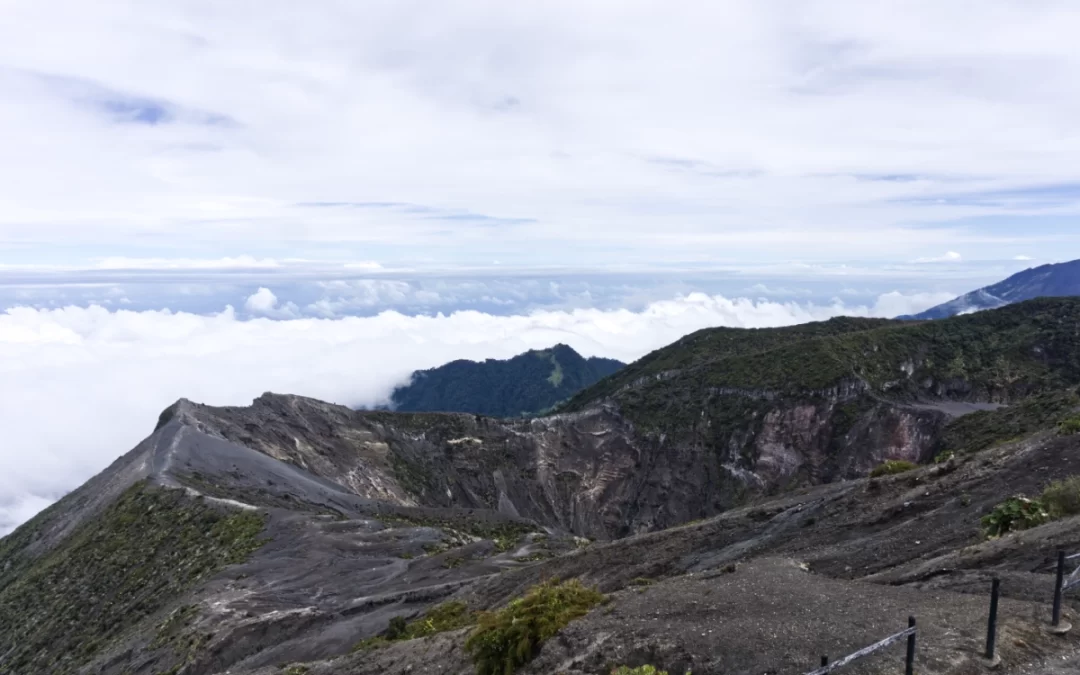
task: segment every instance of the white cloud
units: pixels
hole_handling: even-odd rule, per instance
[[[953,251],[949,251],[942,255],[935,257],[924,257],[916,259],[912,262],[920,264],[939,263],[960,262],[962,261],[962,257],[960,253]]]
[[[1024,255],[1018,255],[1014,257],[1014,260],[1021,261],[1032,261],[1034,258],[1030,256]]]
[[[954,299],[956,294],[949,292],[922,292],[910,294],[904,294],[895,291],[879,296],[873,308],[873,316],[890,317],[913,315]]]
[[[1013,0],[893,2],[869,11],[858,0],[736,1],[672,6],[656,0],[626,4],[553,0],[528,6],[484,0],[369,4],[334,0],[296,7],[271,2],[254,13],[244,4],[115,0],[104,5],[66,0],[12,0],[0,25],[0,127],[6,131],[0,170],[0,243],[32,247],[11,252],[30,265],[60,244],[85,256],[101,251],[160,259],[173,250],[197,260],[258,242],[273,256],[314,257],[329,249],[345,260],[406,258],[447,263],[641,263],[654,260],[912,259],[925,249],[958,249],[975,258],[1005,257],[1020,244],[1047,258],[1065,243],[1080,249],[1075,227],[1026,219],[1032,216],[1065,217],[1080,211],[1075,192],[1038,190],[1074,181],[1080,90],[1074,85],[1080,17],[1069,0],[1022,3]],[[1004,215],[1019,223],[1011,233],[978,225],[980,218]]]
[[[757,296],[778,297],[807,297],[812,295],[811,291],[804,289],[794,289],[783,287],[770,287],[763,283],[759,283],[747,288],[743,291]]]
[[[260,287],[257,292],[248,298],[245,305],[249,311],[263,313],[274,309],[278,302],[277,298],[271,290],[264,287]]]
[[[299,309],[292,301],[280,306],[277,296],[269,288],[261,287],[245,300],[245,308],[249,313],[271,318],[284,319],[298,318],[300,314]]]
[[[45,310],[16,308],[0,314],[0,422],[5,441],[0,451],[0,533],[45,505],[47,501],[83,482],[150,433],[159,411],[180,397],[213,404],[243,405],[266,390],[300,394],[345,404],[369,405],[384,401],[395,384],[404,381],[414,369],[433,367],[457,358],[501,358],[564,341],[586,355],[601,355],[631,361],[690,332],[708,326],[768,327],[820,319],[839,314],[873,315],[921,309],[939,298],[888,294],[873,307],[821,306],[735,299],[696,293],[648,305],[642,311],[582,309],[570,311],[538,311],[527,315],[497,316],[471,311],[424,317],[388,312],[365,318],[241,321],[231,309],[211,316],[163,311],[110,311],[99,306]],[[261,289],[251,297],[256,311],[279,308],[271,290]]]
[[[108,257],[97,261],[96,268],[110,270],[208,270],[231,269],[269,269],[281,267],[277,260],[269,259],[257,259],[247,254],[235,257],[225,257],[217,259]]]

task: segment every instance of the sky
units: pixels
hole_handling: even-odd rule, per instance
[[[1034,265],[1080,258],[1080,53],[1080,5],[1071,0],[730,0],[708,3],[439,0],[281,2],[0,0],[0,422],[11,442],[0,448],[0,535],[79,484],[149,433],[159,411],[181,396],[210,403],[243,404],[265,391],[298,392],[357,406],[378,404],[414,370],[455,358],[500,357],[562,341],[587,354],[632,360],[702,326],[775,326],[844,314],[890,317],[915,312]]]

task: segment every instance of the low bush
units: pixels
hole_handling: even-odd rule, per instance
[[[1047,511],[1052,518],[1060,518],[1073,515],[1080,514],[1080,475],[1070,477],[1060,481],[1055,481],[1048,486],[1041,495],[1041,499]]]
[[[879,477],[889,475],[900,474],[918,468],[918,465],[908,461],[902,460],[887,460],[873,469],[870,474],[871,477]]]
[[[409,622],[403,617],[395,617],[391,619],[388,629],[381,635],[363,640],[354,647],[353,651],[367,651],[386,646],[392,642],[410,640],[429,636],[438,633],[466,627],[474,624],[477,616],[475,612],[471,612],[465,604],[460,602],[447,602],[434,607],[418,619]]]
[[[991,512],[981,519],[984,535],[989,538],[998,537],[1010,532],[1027,529],[1048,522],[1051,518],[1043,502],[1038,499],[1031,499],[1021,496],[1014,496],[995,506]]]
[[[1080,433],[1080,416],[1075,416],[1064,420],[1059,425],[1059,433],[1062,435],[1074,435]]]
[[[587,614],[590,609],[603,601],[606,597],[595,589],[586,587],[576,580],[560,583],[555,579],[538,585],[529,590],[525,596],[514,600],[502,610],[482,613],[478,619],[476,628],[467,639],[465,647],[473,659],[478,675],[511,675],[516,669],[532,660],[544,642],[555,635],[570,622]]]
[[[631,668],[624,666],[612,670],[611,675],[668,675],[667,671],[659,671],[653,666],[649,665],[646,665],[635,668]]]

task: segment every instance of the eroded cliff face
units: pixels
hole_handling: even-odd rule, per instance
[[[198,430],[256,450],[338,484],[360,497],[398,505],[492,510],[595,539],[609,539],[667,527],[721,512],[751,497],[797,486],[861,476],[886,459],[928,460],[947,415],[933,410],[910,409],[861,396],[857,390],[837,390],[800,398],[727,393],[709,400],[692,426],[671,432],[643,431],[626,419],[615,405],[605,404],[577,413],[514,421],[466,415],[406,414],[355,411],[301,397],[265,395],[246,408],[215,408],[182,401],[167,414]]]

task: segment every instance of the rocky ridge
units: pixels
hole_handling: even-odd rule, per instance
[[[795,583],[833,599],[842,589],[860,599],[847,608],[854,624],[873,613],[874,582],[898,585],[894,600],[948,620],[965,601],[954,595],[978,587],[989,569],[1013,575],[1012,599],[1031,612],[1047,584],[1046,564],[1055,543],[1080,546],[1072,520],[1053,523],[1002,544],[979,544],[978,519],[1004,495],[1076,473],[1077,442],[1054,433],[1062,417],[1075,413],[1080,358],[1080,302],[1065,300],[1037,302],[931,324],[844,320],[771,331],[706,330],[659,351],[574,399],[557,414],[535,419],[501,420],[461,414],[362,412],[300,397],[266,394],[244,408],[216,408],[182,400],[164,411],[152,435],[97,477],[0,542],[0,629],[0,673],[200,674],[280,671],[287,663],[342,659],[303,667],[313,673],[469,672],[457,635],[445,635],[348,658],[350,647],[385,630],[392,617],[412,616],[446,598],[459,598],[478,610],[498,607],[543,577],[582,578],[615,595],[616,623],[593,613],[544,650],[532,672],[601,672],[617,661],[648,659],[674,669],[693,662],[695,672],[758,672],[759,666],[794,668],[806,648],[839,650],[885,625],[872,622],[841,634],[806,627],[785,657],[759,648],[733,660],[708,660],[705,652],[730,651],[737,636],[719,628],[751,611],[738,606],[702,616],[693,605],[705,590],[683,576],[707,574],[708,585],[754,596]],[[85,616],[111,606],[132,620],[109,634],[89,635],[52,622],[40,633],[45,643],[69,645],[57,653],[12,639],[26,629],[10,601],[34,597],[48,616]],[[642,578],[672,593],[671,619],[654,627],[633,583]],[[887,458],[920,462],[981,448],[908,476],[868,480],[862,477]],[[102,603],[119,583],[101,560],[126,560],[144,572],[139,592]],[[257,547],[228,539],[234,514],[257,514],[263,524]],[[73,597],[56,593],[45,571],[63,568],[94,592]],[[930,672],[961,672],[949,642],[931,643]],[[130,547],[164,526],[178,526],[172,549]],[[1031,661],[1060,648],[1029,636],[1014,658]],[[918,593],[924,585],[946,594],[934,600]],[[754,580],[723,571],[737,562]],[[689,632],[720,621],[692,640]],[[202,562],[181,567],[161,559]]]

